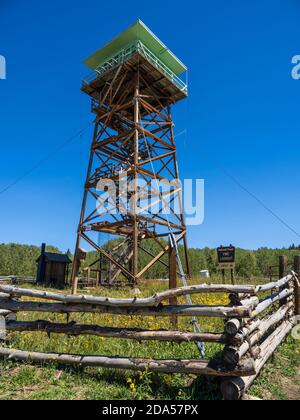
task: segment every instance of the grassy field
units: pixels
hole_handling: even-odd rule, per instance
[[[122,399],[146,399],[157,400],[161,399],[184,400],[190,399],[211,400],[220,400],[217,383],[213,381],[208,382],[201,378],[179,375],[164,375],[147,373],[135,373],[93,368],[78,369],[58,367],[54,365],[41,367],[2,361],[0,365],[1,378],[0,385],[0,399],[97,399],[101,400]],[[53,335],[49,337],[43,333],[13,333],[8,336],[9,345],[14,348],[35,351],[138,357],[169,358],[198,358],[199,354],[195,344],[180,344],[152,342],[139,343],[125,340],[90,337],[67,337],[63,335]],[[300,399],[300,343],[290,338],[276,353],[275,360],[271,361],[251,389],[250,394],[263,399]],[[74,314],[70,319],[78,322],[118,327],[134,327],[155,329],[171,327],[168,318],[149,318],[91,314],[78,315]],[[199,304],[228,304],[226,295],[194,295],[193,302]],[[141,296],[150,296],[156,291],[166,289],[167,283],[161,282],[149,282],[140,286]],[[223,321],[214,319],[202,319],[200,324],[203,331],[223,332]],[[132,290],[124,288],[122,289],[98,290],[95,294],[119,297],[127,297],[133,294]],[[208,344],[206,349],[208,358],[217,356],[222,347],[216,344]],[[52,321],[61,322],[67,321],[65,315],[45,314],[44,318]],[[43,318],[42,314],[21,314],[19,319],[30,320]],[[180,319],[180,329],[191,330],[190,319]]]

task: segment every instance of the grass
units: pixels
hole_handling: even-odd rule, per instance
[[[289,337],[278,349],[273,358],[267,365],[261,375],[257,379],[250,391],[251,395],[264,399],[273,400],[300,400],[300,343]]]
[[[186,400],[190,399],[209,400],[221,399],[216,381],[207,382],[202,378],[180,375],[163,375],[146,372],[140,373],[92,368],[79,369],[71,368],[62,368],[54,365],[40,366],[33,366],[29,364],[18,364],[3,360],[0,364],[0,399],[50,400],[54,399],[67,400],[85,399],[90,400],[134,399],[165,400]],[[36,351],[138,357],[169,358],[199,358],[199,353],[194,343],[179,344],[152,342],[135,343],[128,340],[110,339],[89,336],[71,337],[53,334],[49,337],[43,333],[12,333],[7,337],[10,347],[31,351]],[[261,398],[284,399],[289,398],[289,390],[293,389],[293,397],[296,391],[300,400],[300,388],[297,384],[300,365],[299,342],[290,339],[278,350],[275,363],[270,363],[252,388],[250,393]],[[77,322],[119,327],[134,327],[154,329],[170,329],[170,321],[166,318],[117,316],[108,314],[75,314],[69,319]],[[195,304],[228,304],[227,296],[211,294],[192,296]],[[18,317],[23,320],[34,320],[45,318],[54,322],[66,322],[66,316],[58,314],[45,314],[25,313]],[[200,325],[203,331],[212,332],[223,332],[223,320],[207,319],[200,320]],[[141,296],[149,296],[166,287],[166,283],[153,281],[141,285]],[[129,297],[133,292],[129,289],[120,289],[99,290],[93,294],[121,297]],[[216,344],[207,344],[207,358],[217,357],[222,347]],[[179,325],[180,329],[191,330],[190,319],[182,318]]]

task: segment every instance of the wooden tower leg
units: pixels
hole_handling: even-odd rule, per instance
[[[172,245],[171,241],[169,241],[169,289],[176,289],[177,287],[177,268],[176,251],[174,247]],[[178,328],[178,317],[176,316],[172,316],[171,319],[171,325],[173,330],[177,330]],[[169,299],[170,306],[171,305],[177,305],[178,301],[176,297]]]
[[[134,122],[135,126],[134,137],[134,185],[132,209],[133,219],[133,267],[134,283],[136,286],[136,281],[139,270],[138,259],[138,250],[139,234],[137,214],[138,198],[138,174],[139,152],[139,132],[138,128],[139,120],[139,87],[138,82],[135,89],[134,102]]]
[[[78,287],[78,278],[80,267],[80,261],[78,258],[81,241],[81,230],[83,223],[86,210],[87,197],[88,193],[88,189],[87,185],[90,175],[92,167],[94,155],[94,145],[96,141],[97,137],[98,127],[99,124],[96,120],[94,131],[93,140],[91,148],[89,161],[85,186],[80,217],[80,222],[79,220],[77,239],[75,248],[74,257],[72,268],[71,280],[72,288],[72,294],[76,294]]]

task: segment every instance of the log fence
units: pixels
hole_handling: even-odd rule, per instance
[[[0,357],[18,361],[28,361],[34,363],[56,362],[61,364],[85,366],[95,366],[116,369],[125,369],[139,371],[150,371],[164,373],[178,373],[213,376],[219,378],[223,397],[226,401],[241,399],[277,348],[291,331],[300,312],[299,295],[300,286],[298,278],[300,266],[300,259],[295,258],[296,273],[292,272],[278,281],[258,286],[246,285],[196,285],[164,291],[148,298],[117,299],[105,297],[63,294],[46,291],[20,288],[0,282],[0,316],[7,318],[6,327],[8,332],[43,332],[47,334],[65,334],[69,336],[90,335],[102,337],[141,341],[154,340],[180,343],[187,342],[199,342],[218,343],[224,346],[222,356],[217,360],[183,359],[143,359],[137,358],[27,352],[4,347],[0,347]],[[132,316],[136,315],[166,317],[215,317],[224,319],[224,331],[195,333],[189,331],[132,329],[78,324],[74,322],[56,323],[47,320],[31,321],[22,321],[18,314],[26,312],[57,313],[69,314],[74,313],[107,313]],[[228,305],[183,305],[178,303],[184,295],[215,293],[228,296]]]
[[[34,284],[36,283],[36,279],[35,277],[21,276],[16,276],[13,275],[9,276],[0,276],[0,283],[9,283],[14,285],[21,284]]]

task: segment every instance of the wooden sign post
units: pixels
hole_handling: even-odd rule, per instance
[[[231,272],[231,281],[233,285],[234,283],[234,270],[235,266],[236,248],[231,245],[227,247],[222,246],[217,249],[218,261],[219,266],[222,271],[223,283],[225,283],[225,274],[226,270],[230,270]]]

